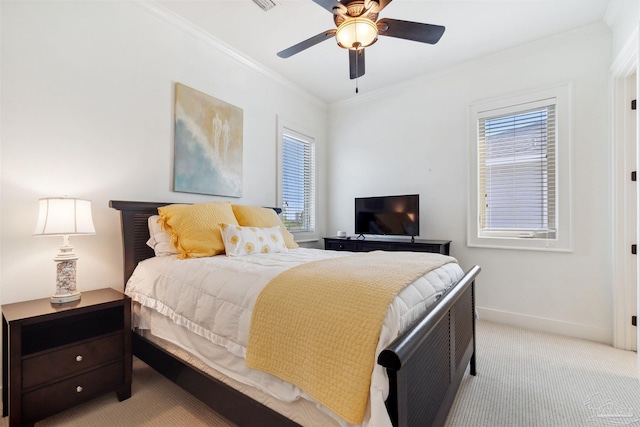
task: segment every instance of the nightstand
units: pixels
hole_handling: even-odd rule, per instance
[[[349,251],[358,252],[366,252],[378,250],[389,251],[429,252],[449,255],[451,241],[447,240],[428,240],[416,239],[412,241],[408,240],[397,240],[368,238],[360,240],[356,238],[324,237],[325,246],[325,250]]]
[[[120,401],[131,397],[132,359],[131,334],[131,299],[111,288],[82,292],[81,300],[63,304],[52,305],[49,298],[2,305],[3,335],[2,349],[3,357],[3,416],[9,415],[9,426],[32,426],[37,421],[108,392],[115,391]]]

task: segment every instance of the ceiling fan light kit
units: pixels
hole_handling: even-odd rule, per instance
[[[376,24],[368,18],[348,18],[338,27],[336,34],[336,38],[339,46],[346,49],[360,49],[371,45],[377,41],[378,35],[378,30]]]
[[[439,41],[445,30],[444,26],[385,18],[378,20],[378,15],[392,0],[312,0],[317,4],[333,14],[337,29],[330,29],[277,53],[280,58],[287,58],[334,36],[336,37],[339,46],[349,50],[350,79],[356,79],[364,74],[364,48],[371,45],[377,41],[379,35],[398,38],[423,43],[434,44]]]

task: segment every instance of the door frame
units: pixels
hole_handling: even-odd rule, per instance
[[[631,243],[638,243],[638,216],[640,199],[638,186],[630,191],[630,170],[637,170],[639,152],[637,111],[631,111],[631,99],[638,99],[638,34],[636,29],[635,36],[631,38],[611,67],[612,91],[611,99],[612,113],[611,157],[612,183],[612,265],[613,323],[613,347],[628,350],[635,350],[638,342],[638,328],[631,325],[631,316],[636,314],[640,305],[638,273],[638,256],[631,255]],[[628,162],[627,155],[636,151],[632,162]],[[630,228],[630,221],[635,224],[635,231]],[[636,114],[636,120],[632,120],[632,114]]]

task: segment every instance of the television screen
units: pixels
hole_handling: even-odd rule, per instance
[[[408,195],[355,198],[355,234],[361,234],[386,235],[394,235],[419,236],[419,195]]]

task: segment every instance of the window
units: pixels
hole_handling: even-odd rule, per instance
[[[568,177],[569,163],[566,149],[561,149],[563,144],[568,146],[570,138],[562,133],[568,129],[567,125],[560,126],[559,116],[565,118],[566,98],[560,90],[519,97],[508,104],[500,101],[472,106],[472,117],[475,133],[473,139],[475,167],[473,173],[472,182],[475,194],[471,211],[474,217],[473,225],[470,218],[469,245],[534,249],[570,250],[570,237],[568,215],[570,208],[569,202],[561,203],[561,195],[568,199]]]
[[[281,217],[288,230],[293,233],[297,241],[317,239],[315,220],[316,215],[315,202],[315,147],[313,138],[303,133],[298,132],[283,124],[280,128],[279,155],[279,178],[278,182],[279,202],[283,210]]]
[[[503,115],[481,114],[478,123],[479,174],[480,234],[503,233],[510,235],[525,235],[532,238],[545,237],[555,237],[556,212],[555,185],[555,99],[545,101],[542,106]]]

